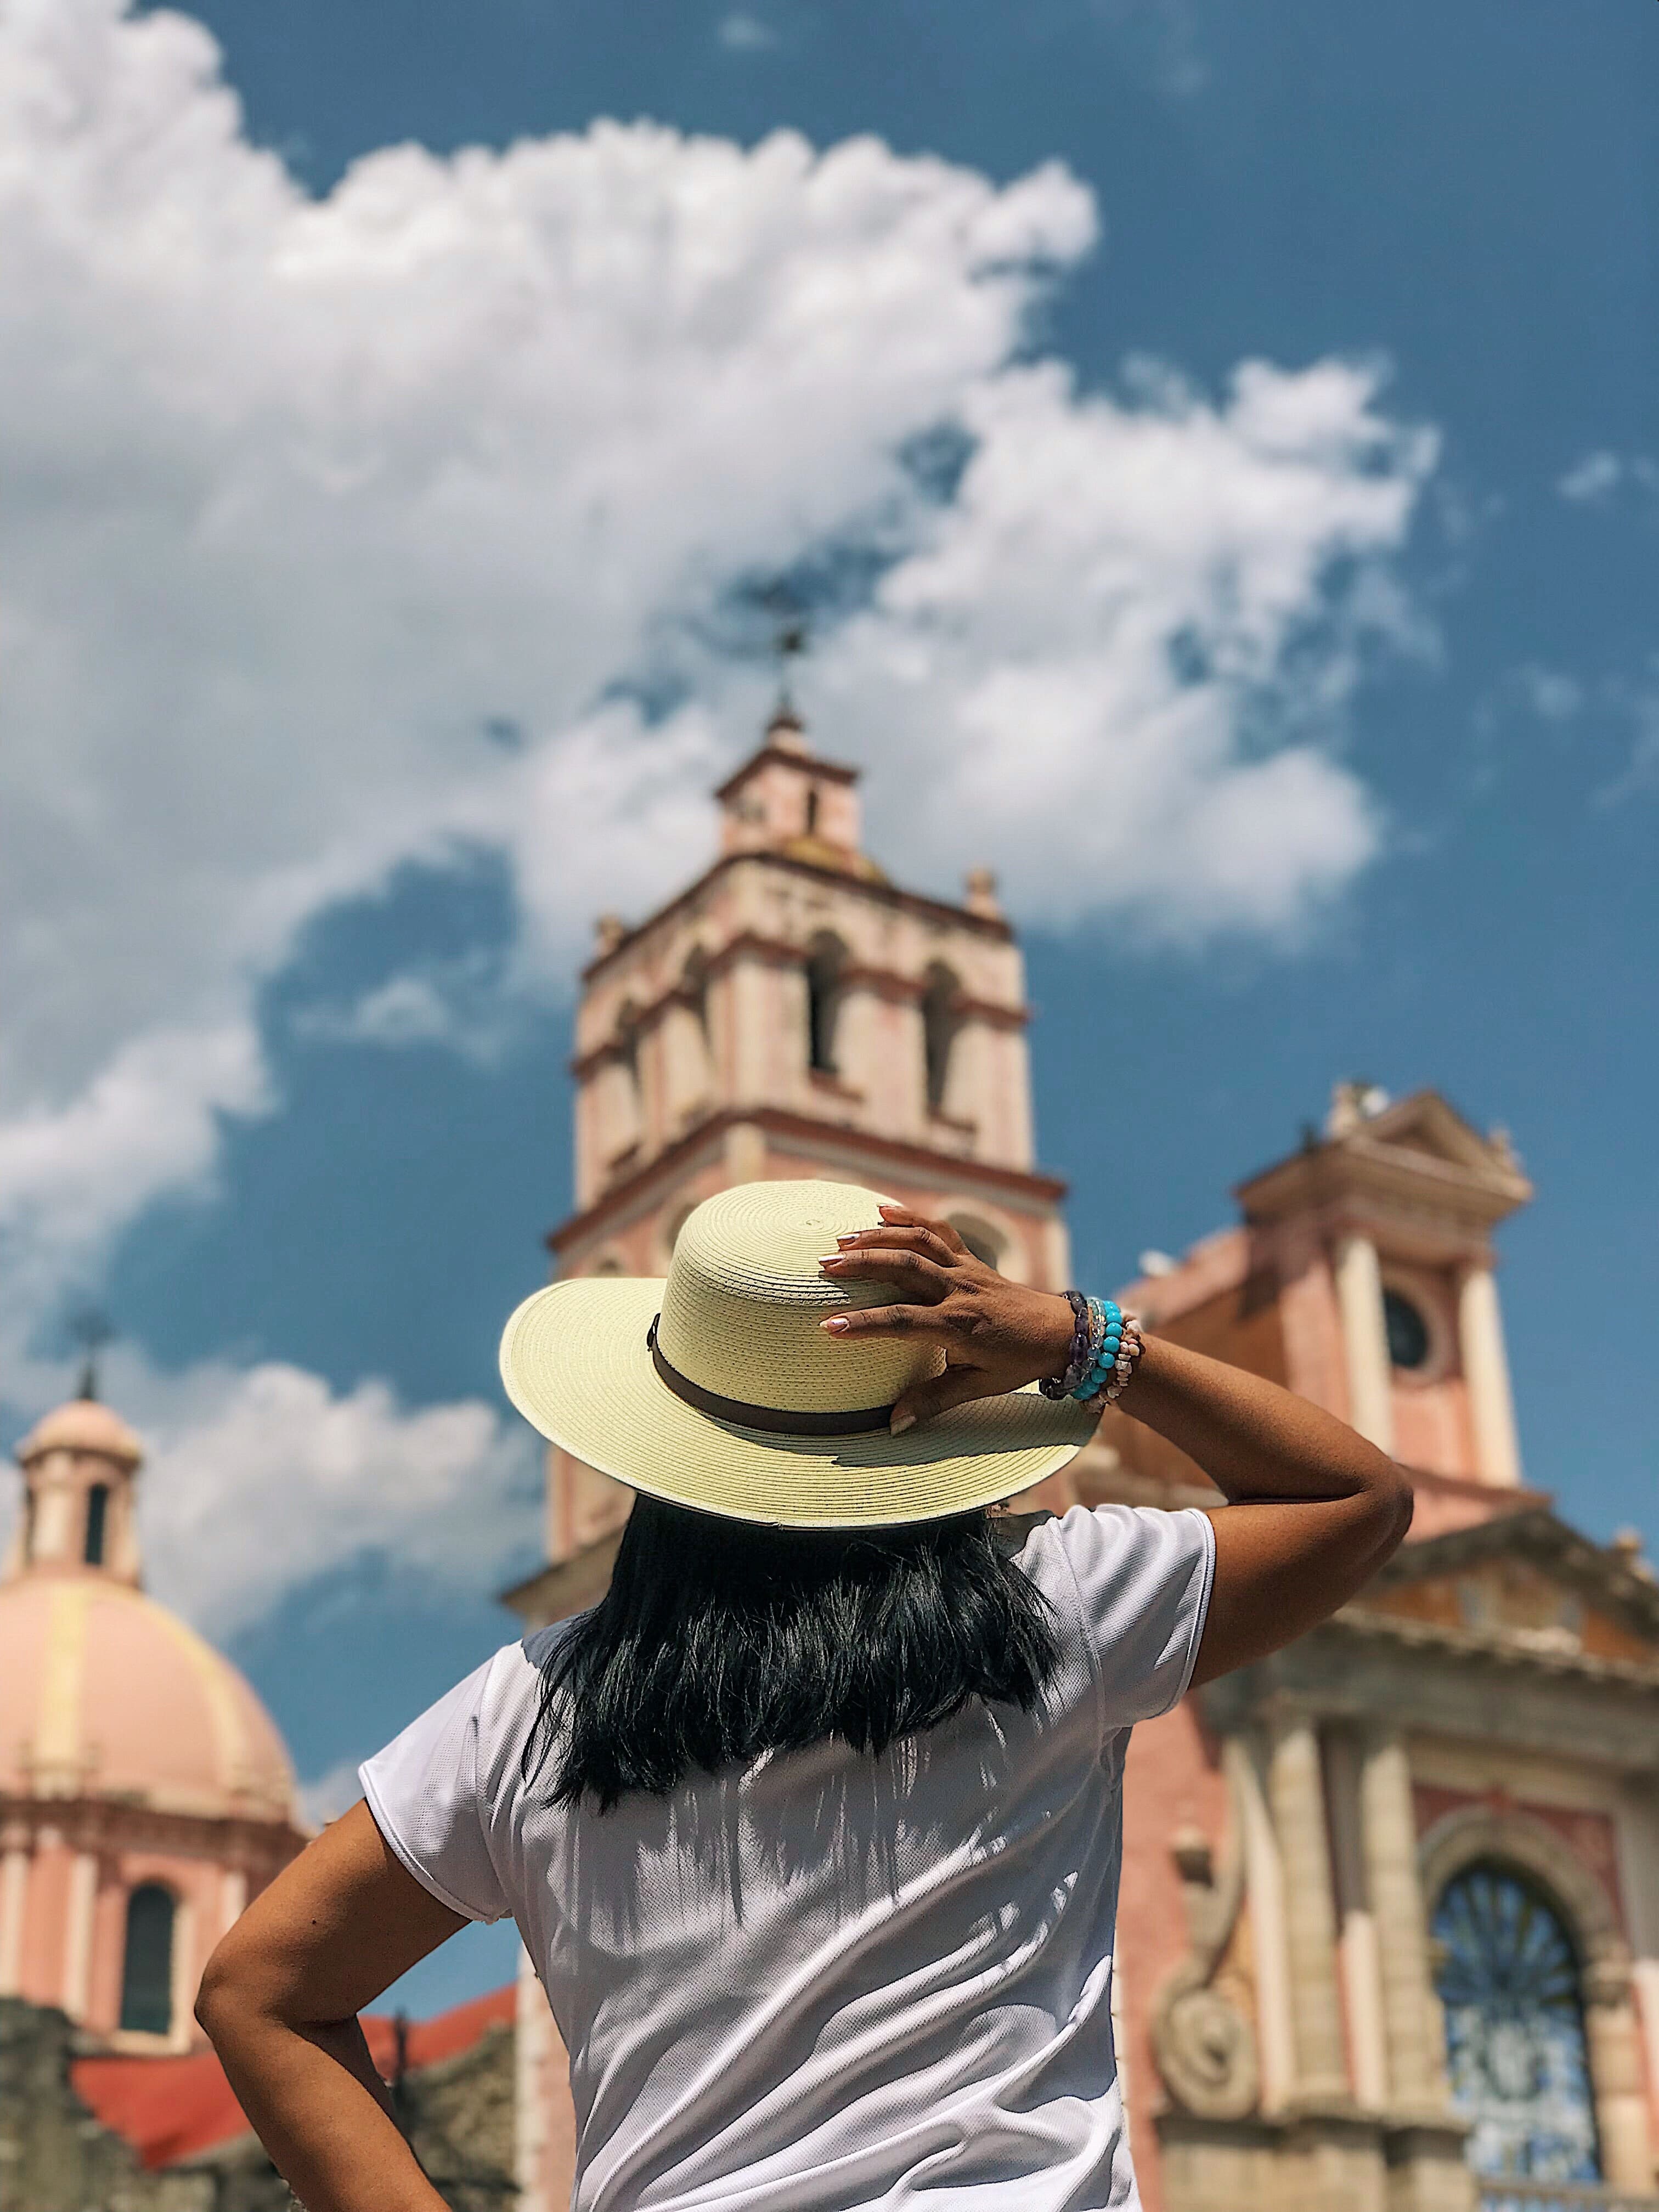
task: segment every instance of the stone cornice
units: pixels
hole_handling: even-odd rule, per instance
[[[769,765],[781,765],[810,779],[853,786],[860,780],[860,770],[854,767],[767,742],[748,758],[712,793],[715,800],[724,805],[757,771]]]
[[[1025,1198],[1046,1210],[1061,1202],[1068,1188],[1063,1179],[1014,1169],[779,1108],[733,1106],[712,1114],[675,1143],[548,1233],[545,1242],[560,1256],[640,1205],[656,1183],[677,1181],[701,1152],[714,1149],[730,1127],[746,1124],[784,1140],[820,1150],[830,1146],[960,1187]]]
[[[766,849],[723,854],[690,885],[641,923],[629,931],[582,969],[583,985],[590,985],[652,932],[680,915],[728,871],[746,866],[780,870],[816,883],[831,884],[872,902],[968,930],[980,937],[1006,944],[1014,940],[1012,926],[1002,918],[831,867],[820,866],[799,858]]]
[[[1405,1547],[1381,1573],[1373,1587],[1383,1589],[1461,1572],[1497,1557],[1520,1558],[1550,1572],[1583,1595],[1591,1597],[1637,1632],[1654,1640],[1656,1664],[1659,1664],[1659,1586],[1615,1555],[1599,1547],[1541,1504],[1527,1500],[1520,1509]]]
[[[1528,1641],[1525,1631],[1461,1627],[1353,1606],[1325,1626],[1340,1634],[1389,1638],[1408,1648],[1480,1658],[1504,1669],[1534,1670],[1547,1675],[1567,1676],[1594,1683],[1620,1683],[1659,1692],[1659,1650],[1651,1662],[1615,1659],[1547,1643]],[[1655,1747],[1656,1765],[1659,1765],[1659,1742]]]
[[[243,1815],[213,1817],[136,1803],[127,1799],[93,1795],[52,1798],[0,1793],[0,1838],[23,1839],[45,1829],[58,1832],[76,1850],[172,1852],[232,1866],[244,1865],[275,1871],[296,1855],[309,1839],[309,1831],[286,1818],[262,1819]]]
[[[1659,1773],[1659,1667],[1531,1648],[1488,1632],[1460,1630],[1350,1609],[1278,1653],[1206,1686],[1198,1695],[1206,1722],[1228,1735],[1291,1709],[1331,1719],[1383,1721],[1437,1735],[1518,1747],[1644,1775]]]

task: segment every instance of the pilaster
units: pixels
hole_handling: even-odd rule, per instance
[[[21,1993],[21,1960],[30,1857],[25,1841],[9,1835],[0,1861],[0,1996],[13,1996]]]
[[[1286,1948],[1290,1968],[1297,2072],[1295,2094],[1297,2103],[1346,2100],[1349,2090],[1337,1973],[1334,1895],[1328,1847],[1318,1732],[1311,1715],[1292,1712],[1271,1723],[1267,1790],[1283,1865]]]
[[[1425,1911],[1419,1875],[1415,1824],[1407,1752],[1399,1733],[1383,1726],[1369,1730],[1362,1747],[1359,1780],[1361,1823],[1368,1892],[1376,1925],[1389,2087],[1393,2104],[1419,2114],[1443,2114],[1448,2107],[1441,2024],[1430,1974]]]
[[[1586,2029],[1604,2179],[1615,2188],[1648,2191],[1654,2186],[1654,2166],[1641,2059],[1641,2043],[1633,1999],[1630,1964],[1622,1942],[1606,1938],[1595,1948],[1583,1975]]]
[[[1362,2106],[1373,2112],[1383,2110],[1389,2102],[1389,2080],[1379,1934],[1367,1872],[1362,1821],[1358,1749],[1350,1729],[1330,1730],[1325,1747],[1338,1929],[1339,1957],[1349,2056],[1355,2095]]]
[[[1291,1972],[1285,1923],[1285,1874],[1279,1840],[1255,1756],[1247,1738],[1237,1735],[1227,1741],[1224,1754],[1237,1793],[1244,1854],[1246,1886],[1255,1972],[1256,2018],[1263,2110],[1271,2114],[1287,2106],[1297,2087],[1297,2061]]]
[[[89,1850],[76,1851],[71,1861],[64,1926],[64,1950],[61,2003],[70,2018],[78,2021],[85,2017],[88,1996],[98,1870],[98,1857]]]
[[[1521,1484],[1522,1472],[1509,1372],[1496,1281],[1489,1263],[1472,1263],[1461,1271],[1458,1282],[1458,1322],[1461,1359],[1466,1381],[1478,1474],[1490,1482],[1512,1487]]]
[[[1342,1326],[1349,1392],[1350,1425],[1386,1453],[1394,1450],[1391,1371],[1384,1322],[1379,1256],[1375,1243],[1366,1236],[1352,1231],[1340,1237],[1334,1255],[1334,1275]]]

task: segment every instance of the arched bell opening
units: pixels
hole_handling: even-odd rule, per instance
[[[949,1087],[953,1049],[960,1024],[957,1006],[962,990],[958,977],[944,963],[933,963],[926,973],[921,1003],[927,1104],[931,1114],[945,1112]]]
[[[839,1072],[835,1048],[848,953],[841,939],[825,932],[815,937],[809,948],[806,965],[808,1066],[813,1073],[834,1075]]]

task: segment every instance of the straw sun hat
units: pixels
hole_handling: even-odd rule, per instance
[[[936,1340],[895,1334],[836,1339],[817,1325],[835,1310],[890,1303],[898,1295],[883,1283],[830,1280],[817,1266],[842,1233],[878,1225],[878,1194],[841,1182],[754,1182],[726,1189],[699,1205],[681,1227],[666,1279],[595,1277],[558,1282],[532,1295],[511,1316],[501,1340],[500,1369],[511,1401],[540,1432],[580,1460],[634,1489],[687,1507],[748,1522],[826,1528],[915,1522],[1010,1498],[1066,1464],[1091,1433],[1094,1420],[1070,1401],[1051,1402],[1031,1388],[955,1407],[894,1437],[886,1425],[891,1405],[907,1388],[939,1372],[945,1356]]]

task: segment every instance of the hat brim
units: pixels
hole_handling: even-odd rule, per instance
[[[826,1528],[906,1524],[969,1510],[1015,1496],[1066,1465],[1092,1433],[1096,1419],[1072,1401],[1049,1401],[1034,1386],[954,1407],[894,1437],[885,1430],[843,1437],[799,1437],[715,1420],[679,1399],[658,1376],[647,1339],[665,1286],[660,1279],[590,1277],[555,1284],[530,1296],[509,1318],[501,1343],[501,1371],[508,1398],[535,1429],[580,1460],[633,1489],[696,1510],[767,1525]]]

